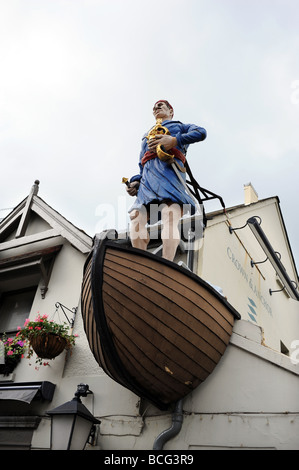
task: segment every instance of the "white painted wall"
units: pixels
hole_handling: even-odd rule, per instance
[[[264,339],[266,345],[280,352],[280,342],[281,340],[290,351],[293,340],[299,339],[299,302],[292,299],[284,292],[270,294],[269,289],[278,290],[282,287],[277,281],[276,273],[269,261],[251,267],[250,260],[263,261],[267,258],[248,226],[231,234],[228,228],[228,222],[235,228],[244,226],[248,218],[254,215],[262,217],[262,228],[275,250],[281,253],[281,259],[290,278],[296,280],[296,274],[290,256],[278,211],[276,197],[252,206],[243,207],[231,212],[227,216],[218,216],[213,220],[209,222],[206,231],[199,275],[213,284],[220,286],[228,300],[239,312],[244,320],[248,320],[262,327]]]

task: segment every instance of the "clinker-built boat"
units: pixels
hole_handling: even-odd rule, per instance
[[[171,404],[180,400],[197,387],[212,373],[228,346],[235,319],[241,318],[239,314],[216,289],[189,270],[149,252],[132,248],[122,241],[117,239],[117,233],[113,240],[110,231],[95,237],[93,249],[85,262],[81,298],[81,304],[84,326],[91,350],[97,362],[111,378],[139,396],[145,398],[161,409],[167,409]]]

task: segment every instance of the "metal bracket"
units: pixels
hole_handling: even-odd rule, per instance
[[[271,296],[272,294],[273,293],[280,292],[286,289],[285,288],[284,286],[282,289],[278,290],[272,290],[270,287],[269,292]]]
[[[56,302],[55,306],[57,310],[60,307],[64,314],[67,320],[71,327],[72,329],[74,324],[76,314],[77,312],[77,307],[72,307],[74,308],[70,309],[59,302]],[[73,313],[73,318],[71,319],[69,319],[64,309],[68,310],[68,311]]]
[[[230,234],[232,234],[234,231],[243,229],[244,228],[248,225],[248,222],[249,218],[244,226],[243,224],[243,226],[234,228],[230,225],[228,226]],[[252,218],[258,219],[260,220],[259,225],[261,224],[262,220],[259,216],[255,216]]]
[[[265,263],[268,259],[268,256],[264,261],[259,262],[255,262],[251,259],[250,263],[252,268],[253,267],[255,266],[253,265]]]

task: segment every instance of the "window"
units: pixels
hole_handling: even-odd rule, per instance
[[[13,333],[17,332],[17,326],[23,326],[25,321],[29,316],[30,312],[37,288],[35,287],[31,287],[23,290],[7,292],[2,293],[0,297],[0,333]]]

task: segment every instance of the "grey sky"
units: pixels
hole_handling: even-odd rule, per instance
[[[69,220],[92,236],[100,226],[103,207],[114,207],[117,227],[127,222],[119,213],[132,203],[120,181],[124,175],[129,177],[137,173],[141,136],[153,125],[152,106],[157,99],[168,99],[174,107],[176,118],[184,122],[192,122],[207,128],[207,140],[190,147],[188,157],[193,173],[201,185],[221,195],[228,207],[243,202],[243,184],[251,181],[261,198],[278,195],[295,259],[299,261],[299,247],[297,207],[298,185],[299,61],[298,0],[150,0],[0,0],[0,136],[1,170],[0,209],[16,206],[27,195],[35,179],[41,180],[39,195]]]

